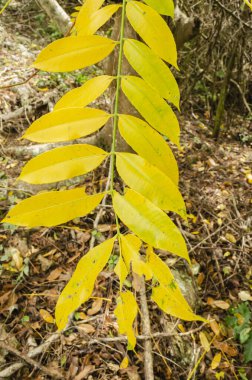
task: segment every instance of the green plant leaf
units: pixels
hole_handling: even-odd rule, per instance
[[[86,195],[84,188],[78,188],[69,190],[45,192],[31,197],[22,201],[12,208],[1,222],[22,226],[30,227],[30,228],[39,226],[52,227],[69,221],[75,218],[85,216],[98,206],[105,194],[103,193],[92,195]]]
[[[160,95],[142,79],[138,77],[132,76],[126,76],[122,78],[122,90],[129,100],[138,111],[145,119],[149,124],[159,132],[166,136],[174,143],[179,147],[179,142],[180,130],[178,121],[172,109]]]
[[[121,9],[121,4],[112,4],[102,8],[91,14],[87,14],[83,17],[81,21],[82,21],[81,25],[78,28],[78,35],[81,36],[86,36],[94,34],[97,30],[107,22],[120,7]]]
[[[175,41],[173,36],[166,22],[162,18],[155,10],[148,6],[138,1],[131,1],[127,3],[126,13],[129,21],[134,29],[153,51],[163,59],[177,68],[177,53]]]
[[[160,96],[166,99],[175,105],[179,110],[180,92],[177,83],[171,71],[165,63],[147,46],[143,43],[139,41],[132,39],[126,39],[124,45],[124,53],[127,59],[136,72],[151,86],[158,92]]]
[[[72,90],[66,93],[56,104],[53,111],[64,108],[77,107],[85,107],[99,97],[110,85],[114,78],[114,77],[106,75],[95,77],[89,80],[80,87]]]
[[[72,178],[73,177],[85,174],[99,166],[108,154],[103,150],[94,146],[83,144],[75,144],[68,146],[60,147],[47,152],[43,153],[29,161],[24,167],[19,178],[19,179],[29,183],[38,184],[51,183]]]
[[[244,346],[244,359],[245,363],[247,363],[251,361],[252,361],[252,333],[250,333],[250,337],[249,338],[246,342]]]
[[[111,116],[105,112],[101,110],[89,108],[70,108],[68,109],[60,109],[47,114],[41,117],[30,126],[22,137],[34,142],[47,143],[51,142],[68,141],[76,139],[90,134],[97,131],[100,128],[108,121]]]
[[[118,173],[127,185],[148,199],[159,208],[168,211],[172,211],[177,213],[185,219],[187,219],[187,215],[184,201],[177,187],[171,179],[159,169],[152,165],[145,159],[135,154],[129,153],[116,153],[116,165]]]
[[[145,276],[146,280],[150,280],[152,277],[152,271],[148,264],[144,262],[139,253],[140,248],[142,244],[141,240],[135,236],[133,235],[127,235],[125,236],[121,235],[120,238],[121,240],[122,254],[124,258],[128,271],[129,271],[132,265],[132,271],[140,276]]]
[[[95,282],[98,275],[102,270],[108,261],[112,251],[115,239],[115,238],[107,240],[99,245],[92,249],[86,254],[82,258],[79,262],[70,280],[63,290],[57,302],[55,313],[56,321],[59,330],[62,330],[66,327],[70,314],[76,310],[80,305],[88,300],[92,294]]]
[[[32,66],[38,69],[51,72],[67,72],[83,68],[94,64],[102,60],[112,52],[117,43],[107,38],[99,36],[86,36],[84,39],[83,36],[70,36],[54,41],[41,51]]]
[[[150,201],[131,189],[127,189],[124,196],[123,196],[116,192],[113,195],[113,204],[115,212],[125,225],[141,239],[155,248],[166,250],[179,256],[185,258],[189,263],[190,261],[184,239],[179,230],[167,215]]]
[[[173,0],[145,0],[143,1],[158,12],[158,13],[169,16],[174,17],[174,4]]]
[[[120,296],[117,300],[117,306],[114,312],[115,316],[116,315],[119,327],[119,333],[127,335],[128,341],[128,349],[133,350],[136,344],[136,339],[134,330],[132,326],[135,319],[137,315],[138,309],[136,301],[134,295],[129,291],[126,292],[120,292]]]
[[[165,173],[177,186],[178,184],[179,174],[176,160],[170,148],[164,138],[152,128],[144,121],[136,117],[129,115],[119,115],[119,131],[122,136],[135,152]]]

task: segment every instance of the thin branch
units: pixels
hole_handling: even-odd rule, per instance
[[[44,352],[49,348],[52,343],[58,339],[59,339],[60,335],[59,333],[54,333],[56,334],[51,335],[44,343],[32,350],[25,355],[21,353],[17,350],[7,345],[1,341],[0,342],[0,347],[3,348],[19,357],[20,358],[25,361],[15,363],[6,368],[0,372],[0,378],[3,378],[10,377],[16,372],[23,367],[24,367],[25,363],[26,362],[46,373],[47,368],[44,367],[39,364],[35,361],[31,359]],[[51,373],[49,375],[53,378],[59,378],[63,379],[64,377],[60,375],[61,374],[55,372],[53,377],[52,375],[52,371],[48,371]]]
[[[143,277],[144,276],[142,276],[140,284],[140,297],[141,311],[142,327],[143,333],[144,335],[150,337],[144,341],[144,367],[145,379],[152,380],[154,380],[153,357],[152,352],[151,325],[146,294],[146,290],[145,281]]]
[[[245,22],[231,10],[229,9],[218,0],[214,0],[215,3],[219,5],[219,7],[220,7],[226,12],[234,18],[240,23],[247,28],[251,30],[252,30],[252,26],[248,24]]]

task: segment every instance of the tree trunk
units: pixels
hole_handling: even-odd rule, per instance
[[[37,0],[39,4],[41,7],[55,23],[57,26],[59,30],[63,35],[68,31],[72,24],[68,15],[64,10],[58,3],[56,0]]]

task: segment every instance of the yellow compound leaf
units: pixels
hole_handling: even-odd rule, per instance
[[[155,10],[148,6],[138,1],[131,1],[127,3],[126,13],[129,21],[134,29],[152,50],[163,59],[177,68],[177,53],[175,41],[173,36],[167,24],[161,16]]]
[[[66,141],[73,140],[90,134],[96,131],[104,125],[108,121],[111,116],[104,111],[90,108],[70,108],[68,109],[61,109],[47,114],[41,117],[30,126],[22,137],[31,141],[43,143]]]
[[[104,267],[109,259],[114,244],[115,238],[112,238],[90,250],[79,262],[70,280],[63,290],[58,300],[55,311],[56,323],[60,331],[65,328],[67,324],[69,315],[77,309],[80,305],[88,300],[92,294],[95,282],[98,275]]]
[[[48,311],[44,309],[40,309],[40,311],[39,312],[43,320],[48,323],[53,324],[55,323],[53,322],[55,322],[53,317]]]
[[[130,153],[116,153],[116,165],[118,173],[127,185],[148,199],[159,208],[168,211],[172,211],[177,213],[185,219],[187,219],[186,208],[182,197],[177,187],[172,180],[168,177],[160,170],[138,155]]]
[[[119,130],[121,135],[132,148],[136,152],[142,157],[151,162],[155,166],[165,173],[177,186],[179,177],[177,162],[170,148],[161,135],[152,128],[144,121],[136,117],[129,115],[119,115]]]
[[[91,79],[86,82],[80,87],[72,90],[66,93],[56,104],[53,111],[64,108],[77,107],[84,107],[95,100],[97,98],[109,87],[114,77],[106,75],[95,77]]]
[[[132,267],[132,271],[140,276],[145,275],[146,280],[150,280],[152,277],[152,271],[148,264],[144,262],[140,256],[139,251],[142,244],[141,240],[135,236],[133,235],[128,235],[124,236],[120,236],[121,242],[122,254],[124,258],[128,270],[130,270],[131,265]]]
[[[186,320],[203,320],[202,318],[195,315],[183,295],[168,266],[156,255],[151,247],[148,247],[146,252],[147,256],[147,261],[153,273],[153,275],[160,285],[159,287],[153,288],[152,298],[159,306],[163,310],[167,313],[179,318]]]
[[[127,292],[120,293],[120,297],[117,300],[117,306],[114,313],[116,315],[119,327],[119,333],[127,335],[128,341],[128,349],[133,350],[136,344],[136,339],[134,330],[132,326],[135,319],[137,315],[138,309],[136,301],[133,294],[129,291],[125,291]]]
[[[122,196],[118,193],[114,191],[113,198],[113,204],[115,212],[125,225],[140,238],[147,243],[156,248],[166,250],[190,261],[184,239],[179,230],[167,215],[160,209],[140,194],[130,189],[127,189],[124,196]]]
[[[83,21],[87,21],[89,17],[99,9],[100,9],[103,4],[106,1],[104,0],[86,0],[82,6],[81,5],[80,10],[74,26],[75,30],[79,31],[83,25]]]
[[[121,292],[124,283],[126,279],[128,274],[128,270],[122,257],[120,256],[118,261],[114,269],[114,271],[117,275],[120,281],[120,290]]]
[[[32,66],[38,69],[53,72],[64,72],[76,70],[92,65],[102,60],[111,53],[116,46],[117,42],[101,36],[87,36],[84,38],[81,36],[70,36],[54,41],[45,48],[44,48],[35,61]]]
[[[84,13],[81,22],[81,24],[77,26],[78,28],[77,32],[79,36],[85,36],[92,35],[111,18],[116,11],[121,7],[121,4],[112,4],[102,8],[91,14],[86,13],[84,16]]]
[[[221,353],[219,352],[220,353],[216,353],[211,363],[211,369],[214,370],[217,368],[218,368],[219,365],[221,361]]]
[[[150,125],[154,128],[159,132],[166,136],[174,143],[179,147],[179,142],[180,130],[178,121],[176,116],[172,109],[160,95],[142,79],[138,77],[132,76],[125,76],[122,80],[122,90],[129,100]]]
[[[179,110],[180,92],[177,83],[171,71],[165,63],[147,46],[143,43],[139,41],[132,39],[126,39],[124,46],[124,52],[127,59],[136,72],[151,86],[158,92],[160,96],[166,99],[175,105]]]
[[[22,201],[12,208],[2,222],[8,223],[21,226],[32,227],[36,227],[41,226],[50,227],[61,224],[78,217],[86,215],[96,208],[101,201],[104,195],[104,193],[93,195],[86,195],[84,189],[84,188],[71,189],[73,190],[55,191],[47,192],[36,195]]]
[[[145,0],[143,1],[158,12],[158,13],[169,16],[174,17],[174,4],[173,0]]]
[[[85,174],[99,166],[108,154],[103,150],[94,146],[83,144],[76,144],[68,146],[60,147],[44,153],[30,160],[24,167],[19,178],[19,180],[34,184],[38,184],[51,183],[72,178],[73,177]]]

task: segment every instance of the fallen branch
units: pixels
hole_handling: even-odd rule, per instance
[[[44,343],[34,349],[30,351],[24,356],[23,354],[19,355],[20,354],[18,350],[12,349],[18,352],[18,356],[24,360],[24,361],[29,362],[25,359],[30,359],[35,357],[44,352],[49,348],[52,343],[59,339],[60,335],[59,333],[54,333],[56,334],[51,335]],[[0,372],[0,379],[10,377],[16,372],[20,369],[25,366],[25,362],[18,362],[11,365]],[[0,346],[2,349],[4,343],[0,341]],[[7,346],[6,350],[16,354],[14,351],[10,351]],[[37,364],[34,360],[31,365],[35,366],[35,362]],[[60,378],[65,378],[63,377],[57,377]]]
[[[64,379],[64,376],[57,371],[55,370],[51,370],[37,362],[26,354],[22,353],[16,349],[1,341],[0,342],[0,348],[1,348],[15,355],[27,363],[43,372],[49,376],[56,379]],[[3,376],[0,372],[0,376],[2,376],[3,378]]]

